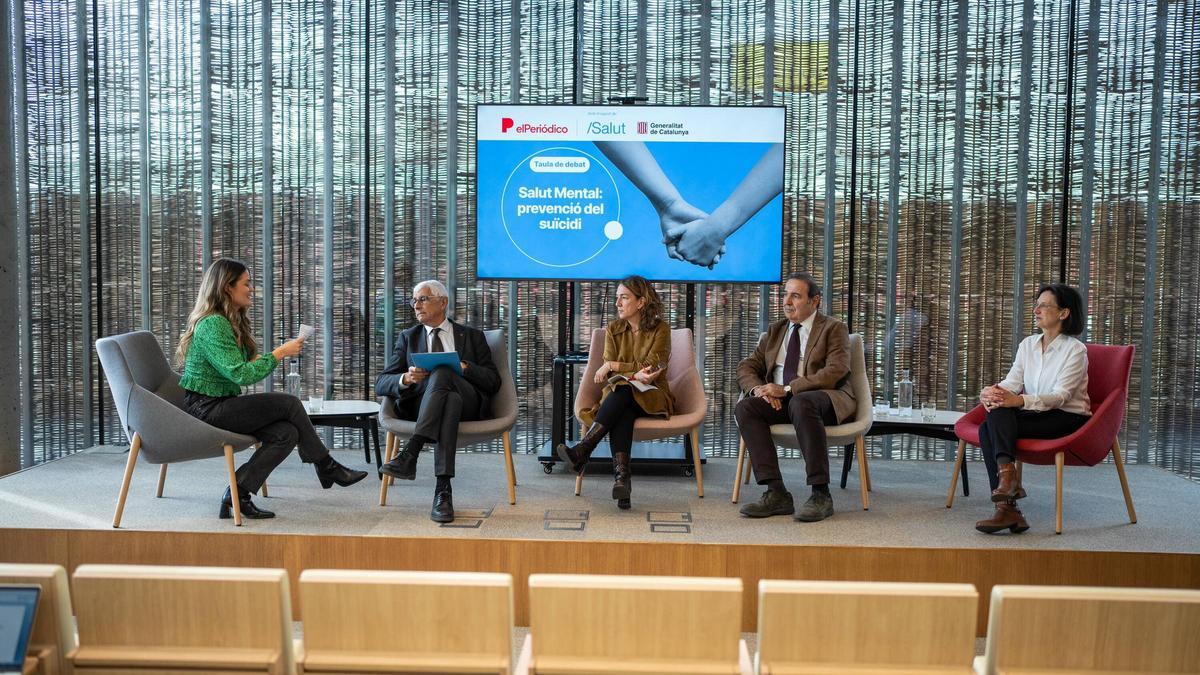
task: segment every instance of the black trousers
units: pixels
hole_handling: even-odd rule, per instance
[[[329,452],[317,434],[300,400],[294,396],[283,393],[261,393],[227,397],[212,397],[189,391],[185,395],[190,414],[213,426],[230,431],[253,436],[262,444],[236,472],[237,482],[242,489],[249,492],[257,492],[272,471],[298,446],[300,458],[307,463],[314,463],[328,456]]]
[[[447,368],[437,368],[418,386],[423,388],[420,398],[413,397],[401,405],[397,400],[397,414],[403,419],[417,421],[415,434],[427,441],[436,443],[435,456],[435,476],[448,478],[455,476],[455,455],[457,447],[458,426],[461,421],[471,421],[480,419],[481,397],[475,387],[462,376]]]
[[[631,453],[634,425],[638,417],[646,416],[646,412],[637,402],[633,394],[633,387],[629,385],[619,385],[604,398],[596,415],[595,422],[601,425],[608,430],[610,448],[613,455],[620,453]]]
[[[777,450],[772,439],[769,427],[774,424],[791,423],[795,430],[798,444],[805,459],[808,485],[823,485],[829,483],[829,459],[825,426],[839,422],[830,397],[822,391],[808,391],[791,395],[784,400],[781,410],[776,411],[767,400],[760,397],[745,397],[734,408],[741,435],[749,451],[757,483],[765,485],[768,481],[781,479]]]
[[[1013,462],[1015,457],[1017,440],[1021,438],[1042,439],[1056,438],[1068,435],[1078,429],[1088,420],[1088,416],[1059,410],[1033,411],[1016,408],[997,408],[988,412],[986,419],[980,427],[980,443],[991,487],[994,491],[998,484],[998,464]]]

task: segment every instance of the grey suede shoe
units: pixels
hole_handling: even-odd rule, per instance
[[[756,518],[762,518],[777,515],[789,515],[794,513],[794,501],[789,491],[778,492],[766,490],[758,501],[743,505],[740,509],[741,516]]]
[[[834,512],[832,499],[831,495],[823,493],[814,493],[802,506],[795,516],[795,520],[806,522],[816,522],[832,516]]]

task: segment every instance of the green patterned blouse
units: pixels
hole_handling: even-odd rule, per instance
[[[228,319],[221,314],[212,314],[202,319],[196,324],[186,358],[180,386],[187,390],[214,397],[235,396],[241,394],[241,388],[255,383],[270,375],[279,363],[274,355],[268,352],[251,361],[237,343],[233,328]]]

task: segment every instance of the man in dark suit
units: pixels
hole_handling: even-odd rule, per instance
[[[848,328],[843,322],[818,313],[821,297],[820,288],[811,276],[798,272],[787,279],[782,299],[786,318],[772,324],[752,355],[741,361],[737,369],[739,385],[746,396],[736,405],[735,412],[741,434],[750,453],[757,482],[768,487],[760,499],[741,508],[742,515],[752,517],[795,514],[797,520],[813,522],[825,519],[834,513],[829,487],[829,462],[825,426],[839,423],[853,416],[856,408],[849,376]],[[776,450],[770,432],[770,425],[792,423],[806,464],[808,482],[813,494],[796,513],[792,497],[783,484]]]
[[[486,419],[490,414],[490,398],[499,391],[501,380],[483,332],[475,328],[456,323],[447,318],[448,296],[445,286],[438,280],[420,282],[414,288],[411,301],[418,324],[402,332],[398,337],[390,359],[375,385],[377,395],[390,397],[400,418],[417,421],[415,433],[396,457],[382,467],[382,472],[397,479],[414,480],[419,453],[424,443],[436,443],[434,472],[437,479],[431,517],[435,522],[453,522],[453,511],[451,490],[459,422]],[[459,375],[450,368],[440,367],[431,372],[411,364],[410,355],[423,352],[457,352],[463,373]]]

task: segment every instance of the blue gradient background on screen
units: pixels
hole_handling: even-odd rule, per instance
[[[667,257],[657,213],[646,196],[625,177],[590,141],[529,140],[525,141],[479,141],[477,148],[477,276],[481,278],[582,279],[618,279],[633,273],[662,281],[686,281],[775,282],[779,281],[782,243],[782,193],[773,198],[725,242],[727,251],[713,270]],[[515,184],[525,168],[513,174],[518,165],[526,166],[529,156],[541,153],[553,156],[579,157],[578,152],[544,152],[551,148],[572,148],[603,164],[608,173],[593,165],[597,185],[609,185],[609,173],[619,193],[623,235],[587,262],[562,268],[537,263],[522,253],[511,240],[500,215],[502,196],[511,174]],[[709,213],[723,202],[772,145],[768,143],[650,142],[645,144],[685,200]],[[599,233],[551,230],[516,236],[530,256],[550,263],[586,258],[602,244]],[[565,177],[565,184],[572,184],[572,174],[536,174],[536,186],[553,185],[556,177]],[[604,221],[613,219],[616,214],[606,213]],[[510,217],[509,224],[516,233],[517,227]],[[506,202],[510,214],[515,205]]]

